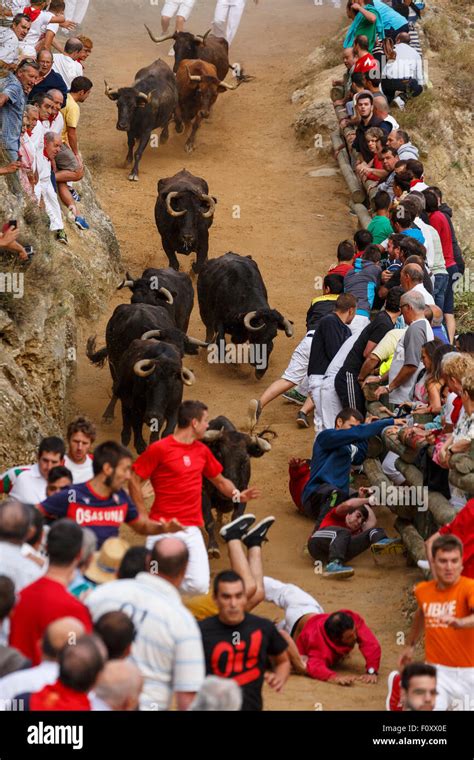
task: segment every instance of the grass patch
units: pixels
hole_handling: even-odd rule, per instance
[[[401,128],[407,130],[415,128],[420,128],[423,124],[431,130],[432,126],[429,122],[430,113],[435,104],[439,103],[439,97],[434,94],[433,90],[426,90],[417,97],[408,99],[405,110],[401,112],[397,111],[396,116]]]

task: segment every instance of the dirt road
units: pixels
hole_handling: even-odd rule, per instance
[[[207,179],[212,194],[219,198],[211,234],[210,257],[232,250],[256,258],[269,291],[270,304],[295,322],[295,338],[278,337],[265,380],[258,382],[249,368],[207,364],[206,354],[185,360],[195,373],[198,383],[184,394],[207,402],[212,415],[225,414],[240,426],[244,423],[248,401],[281,373],[304,330],[304,317],[313,292],[314,277],[324,275],[335,256],[336,243],[354,233],[354,222],[347,212],[345,186],[339,177],[311,178],[306,154],[297,147],[291,126],[295,111],[290,102],[292,76],[296,65],[327,35],[335,30],[343,13],[327,6],[315,7],[310,0],[261,0],[257,7],[249,0],[230,59],[242,61],[256,81],[219,97],[211,122],[199,131],[195,153],[185,154],[183,136],[172,133],[168,144],[157,149],[148,148],[141,163],[140,183],[129,183],[123,163],[126,152],[126,135],[115,130],[116,106],[103,95],[103,77],[115,87],[131,83],[136,70],[159,56],[168,61],[169,42],[156,47],[143,29],[143,21],[159,32],[159,8],[130,3],[124,6],[100,0],[93,2],[85,31],[94,37],[95,47],[85,72],[95,83],[93,95],[81,110],[80,138],[85,159],[93,166],[99,198],[114,223],[122,249],[123,266],[136,276],[147,266],[167,266],[153,220],[157,180],[184,168]],[[378,568],[368,554],[355,561],[356,577],[347,582],[326,581],[314,574],[310,560],[302,552],[312,525],[296,513],[287,490],[287,462],[289,455],[310,456],[313,431],[300,431],[295,424],[296,407],[278,400],[265,410],[262,420],[279,434],[271,453],[254,463],[252,481],[263,489],[262,499],[252,507],[259,518],[271,513],[278,518],[265,549],[266,573],[304,587],[329,611],[348,607],[361,613],[378,635],[384,650],[382,674],[377,686],[357,685],[348,689],[292,676],[282,695],[266,692],[266,708],[276,710],[383,709],[387,673],[395,665],[398,653],[397,633],[406,629],[401,610],[405,590],[418,575],[405,567],[403,558],[386,559]],[[119,416],[111,427],[102,426],[99,420],[110,396],[109,369],[98,370],[81,358],[73,405],[99,423],[100,440],[120,435]],[[101,321],[83,327],[80,352],[88,335],[98,333],[98,345],[103,345],[104,327],[115,305],[126,300],[126,292],[113,294]],[[208,28],[214,5],[213,0],[198,0],[190,28],[201,35]],[[202,338],[205,332],[195,307],[189,333]],[[361,669],[364,662],[358,652],[347,661],[348,670]],[[259,611],[274,618],[279,610],[263,604]],[[181,267],[189,272],[192,260],[181,256]],[[391,516],[385,515],[382,524],[391,529]],[[223,560],[213,563],[213,571],[226,566]]]

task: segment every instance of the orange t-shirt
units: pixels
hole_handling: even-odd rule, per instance
[[[457,583],[446,589],[439,589],[435,580],[423,582],[416,586],[414,592],[419,606],[424,613],[426,661],[430,663],[459,668],[468,667],[474,667],[474,628],[456,629],[440,621],[445,616],[461,618],[471,615],[474,610],[474,580],[461,576]]]

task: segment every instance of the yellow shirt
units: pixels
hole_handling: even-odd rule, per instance
[[[67,130],[68,127],[77,128],[80,117],[80,107],[68,92],[67,97],[66,104],[61,111],[64,119],[64,127],[62,135],[62,140],[68,144],[69,144]]]
[[[203,620],[208,617],[218,614],[218,608],[210,591],[208,594],[189,597],[184,596],[182,600],[184,604],[194,617],[199,621]]]

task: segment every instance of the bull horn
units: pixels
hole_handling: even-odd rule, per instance
[[[293,335],[293,327],[291,322],[285,317],[283,317],[282,321],[282,325],[284,330],[287,337],[292,337]]]
[[[161,331],[159,330],[150,330],[146,332],[141,336],[141,340],[158,339],[161,337]]]
[[[244,325],[248,331],[255,332],[261,330],[264,326],[264,321],[260,326],[255,327],[251,325],[251,320],[255,318],[257,314],[256,310],[248,313],[244,316]]]
[[[210,196],[205,194],[201,194],[199,199],[206,202],[210,205],[206,212],[201,212],[202,218],[209,218],[213,216],[215,209],[215,203],[214,199]]]
[[[158,292],[165,296],[166,300],[166,301],[169,305],[173,305],[174,301],[173,297],[171,293],[168,289],[164,287],[160,287]]]
[[[149,35],[153,42],[158,43],[160,43],[170,39],[174,39],[175,37],[174,33],[170,35],[171,34],[167,34],[160,37],[155,37],[149,27],[146,24],[144,25]]]
[[[186,367],[182,367],[181,371],[181,375],[182,381],[185,385],[190,386],[194,384],[195,382],[195,377],[192,371]]]
[[[220,80],[219,85],[224,87],[228,90],[235,90],[240,86],[241,82],[242,81],[238,81],[238,83],[234,85],[229,84],[223,81],[221,81]]]
[[[206,342],[189,336],[188,337],[188,342],[192,345],[194,345],[200,347],[206,347],[210,344]]]
[[[104,81],[105,87],[105,94],[111,99],[113,99],[113,96],[118,94],[118,90],[115,90],[108,85],[108,84],[105,79]]]
[[[124,288],[124,287],[133,288],[134,284],[134,280],[130,276],[129,272],[126,272],[125,279],[117,286],[117,290]]]
[[[271,450],[271,444],[265,439],[256,435],[252,436],[251,437],[252,443],[253,443],[259,446],[259,447],[262,452],[267,452]]]
[[[193,35],[194,39],[194,41],[198,42],[205,43],[207,36],[211,33],[212,29],[212,27],[206,31],[204,35]]]
[[[143,359],[138,361],[134,365],[133,370],[136,375],[140,377],[145,378],[149,376],[153,373],[156,364],[155,360],[149,359]],[[149,369],[145,369],[146,366]]]
[[[205,443],[209,443],[214,442],[218,440],[222,437],[224,430],[223,426],[220,430],[207,430],[201,440],[205,442]]]
[[[137,97],[140,100],[142,100],[148,103],[151,101],[151,93],[147,94],[142,92],[138,92]]]
[[[166,200],[166,204],[167,210],[170,215],[174,217],[179,217],[183,216],[186,212],[186,210],[176,211],[172,208],[171,203],[172,199],[179,195],[179,192],[175,191],[167,193]]]
[[[200,75],[191,75],[188,65],[186,65],[186,69],[188,74],[189,80],[192,81],[201,82],[201,78],[202,79]]]

